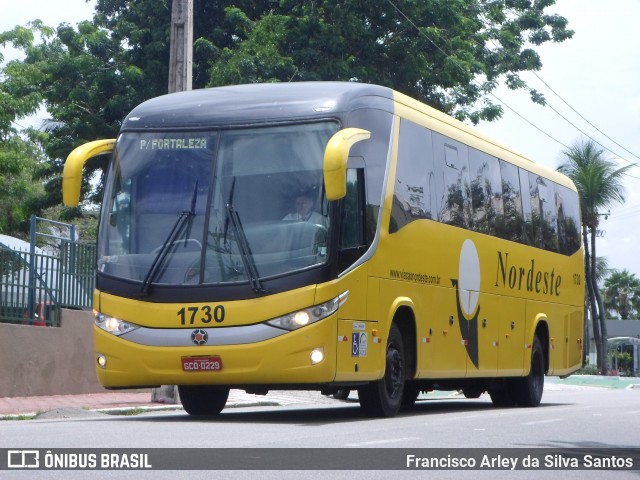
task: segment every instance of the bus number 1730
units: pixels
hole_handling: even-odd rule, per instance
[[[182,307],[177,313],[177,315],[180,319],[180,325],[193,325],[197,322],[200,322],[204,324],[209,324],[212,320],[218,323],[224,322],[225,312],[224,306],[220,305],[216,305],[213,309],[210,305]]]

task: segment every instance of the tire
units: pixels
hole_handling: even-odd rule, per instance
[[[361,407],[367,416],[378,417],[391,417],[397,414],[401,406],[404,392],[405,374],[406,367],[402,337],[399,329],[396,324],[392,324],[387,343],[385,373],[382,379],[372,382],[358,389],[358,394]]]
[[[462,390],[463,395],[468,399],[476,399],[480,397],[483,392],[483,391],[477,388],[466,388]]]
[[[515,406],[516,401],[512,393],[511,385],[508,379],[503,379],[500,386],[495,387],[491,388],[488,392],[494,406],[500,408],[504,408],[511,407]]]
[[[339,389],[331,396],[335,399],[339,400],[343,400],[343,401],[348,399],[350,394],[350,389]]]
[[[229,394],[230,389],[228,388],[204,385],[192,386],[178,386],[178,390],[181,402],[184,409],[189,415],[216,415],[220,413],[226,404]]]
[[[414,406],[421,391],[419,387],[410,383],[405,383],[401,406],[404,409],[409,409]]]
[[[536,335],[532,344],[531,365],[529,374],[525,377],[513,379],[512,387],[514,398],[518,405],[524,407],[534,407],[540,404],[544,388],[545,366],[544,352],[542,344],[537,335]]]

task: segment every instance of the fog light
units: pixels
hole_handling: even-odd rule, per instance
[[[106,368],[107,361],[106,357],[102,354],[98,354],[97,357],[97,363],[100,368]]]
[[[324,359],[324,352],[322,348],[316,348],[311,352],[310,357],[312,364],[317,364],[323,361]]]

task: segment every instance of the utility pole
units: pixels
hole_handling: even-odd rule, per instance
[[[169,73],[168,92],[171,93],[188,90],[192,89],[193,27],[193,0],[173,0],[172,5],[171,30],[170,56]]]
[[[168,92],[173,93],[192,89],[193,25],[193,0],[172,0],[172,7],[170,50]],[[151,401],[154,402],[175,404],[179,402],[179,397],[177,387],[173,385],[164,385],[159,388],[153,388],[151,394]]]

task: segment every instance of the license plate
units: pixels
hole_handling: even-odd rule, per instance
[[[182,357],[182,366],[184,371],[189,372],[214,371],[218,371],[222,370],[222,362],[220,356],[200,356],[196,357]]]

